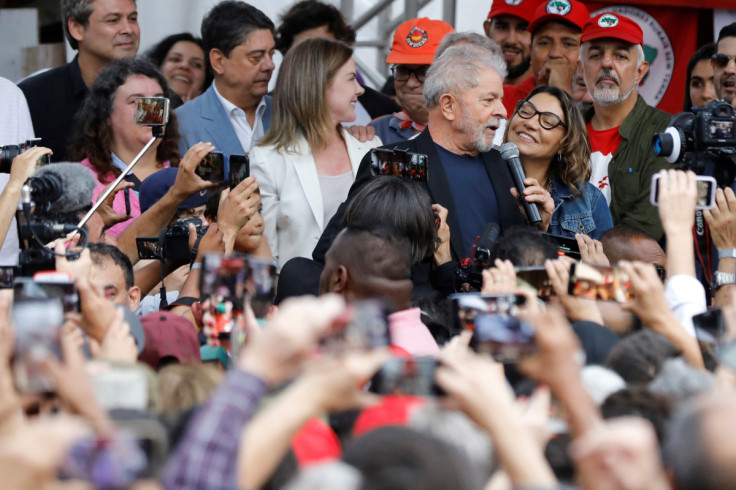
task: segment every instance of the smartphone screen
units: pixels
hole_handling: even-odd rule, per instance
[[[630,302],[633,298],[633,291],[627,274],[619,268],[607,266],[595,266],[583,263],[573,263],[571,265],[568,289],[569,294],[583,298],[604,300],[622,303]]]
[[[230,188],[232,189],[249,176],[249,160],[247,155],[230,155],[228,160],[229,164],[229,176]]]
[[[201,179],[214,182],[225,182],[225,174],[224,155],[219,152],[212,152],[205,156],[198,166],[196,167],[195,172]]]
[[[15,267],[8,267],[2,266],[4,267],[0,267],[0,289],[6,289],[13,288],[14,279],[15,273]]]
[[[15,385],[20,392],[43,393],[52,393],[56,390],[54,382],[43,367],[43,362],[49,358],[61,359],[60,330],[64,320],[64,316],[61,302],[54,299],[15,301],[11,311],[11,319],[14,326],[15,336],[15,347],[13,359],[13,371]]]
[[[532,266],[530,267],[516,267],[515,271],[517,278],[517,283],[519,286],[531,288],[536,292],[538,297],[545,300],[554,294],[551,282],[544,267],[538,267]]]
[[[161,253],[162,251],[161,243],[158,237],[136,237],[136,242],[139,258],[142,260],[148,260],[161,259],[162,257]]]
[[[387,312],[385,305],[381,301],[366,300],[354,302],[348,305],[348,314],[349,318],[348,322],[334,324],[320,342],[320,351],[334,355],[338,355],[348,352],[371,349],[388,346],[390,341]]]
[[[202,298],[210,298],[210,307],[203,315],[209,315],[209,318],[202,317],[205,324],[205,333],[208,337],[225,343],[224,347],[229,348],[231,335],[240,331],[244,332],[243,316],[245,296],[245,279],[247,272],[247,265],[245,259],[241,257],[226,257],[220,254],[208,254],[204,257],[201,277],[200,292]]]
[[[139,125],[156,126],[163,126],[168,123],[169,115],[169,99],[164,97],[140,97],[136,99],[134,113],[135,123]]]
[[[441,396],[445,393],[436,384],[434,380],[437,363],[435,359],[427,357],[417,357],[412,359],[398,358],[390,358],[374,376],[371,382],[370,391],[380,394],[389,395]]]
[[[395,149],[371,149],[371,170],[373,175],[383,175],[396,176],[416,181],[426,182],[427,178],[427,155],[421,154]]]
[[[707,176],[701,176],[696,176],[697,186],[697,194],[696,209],[709,209],[715,206],[715,197],[717,186],[717,182],[713,177]],[[650,201],[652,205],[657,206],[659,205],[659,191],[660,175],[656,174],[652,176],[652,184],[650,194]]]
[[[472,332],[470,347],[477,352],[489,354],[498,362],[507,363],[516,363],[521,357],[531,354],[535,349],[533,325],[518,318],[518,314],[526,302],[526,297],[522,295],[507,294],[503,295],[483,295],[470,293],[451,295],[455,315],[456,327],[460,330],[468,330]]]

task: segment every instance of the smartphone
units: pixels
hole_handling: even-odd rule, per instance
[[[14,303],[18,303],[37,300],[53,300],[58,301],[62,308],[63,313],[74,312],[81,312],[81,307],[79,294],[75,287],[73,282],[52,277],[46,278],[37,274],[34,279],[26,277],[16,277],[13,283],[14,297]]]
[[[220,341],[229,341],[233,331],[239,329],[243,320],[245,293],[245,279],[247,272],[247,265],[244,257],[227,257],[221,254],[211,253],[204,256],[200,283],[200,293],[202,298],[209,298],[210,306],[207,312],[210,316],[210,321],[203,320],[206,324],[206,330],[205,335]]]
[[[545,300],[554,294],[551,282],[547,274],[546,269],[542,266],[533,266],[529,267],[516,267],[515,271],[517,278],[517,285],[530,288],[536,291],[538,297]]]
[[[621,303],[630,302],[634,296],[628,276],[624,271],[616,267],[604,266],[596,266],[584,263],[573,263],[571,265],[568,289],[569,294],[583,298],[613,301]]]
[[[247,155],[230,155],[228,159],[229,167],[228,171],[229,175],[230,189],[232,189],[249,176],[249,159]]]
[[[347,352],[385,347],[390,344],[390,337],[388,325],[387,310],[383,302],[372,300],[356,301],[348,305],[347,322],[336,322],[325,336],[320,340],[320,350],[331,355],[339,355]]]
[[[427,178],[427,155],[409,152],[405,150],[397,149],[379,149],[375,148],[370,151],[371,155],[371,170],[373,175],[383,175],[396,176],[416,181],[426,182]]]
[[[167,124],[169,119],[169,99],[165,97],[136,97],[134,112],[135,123],[139,125],[154,126],[163,126]]]
[[[557,252],[559,256],[567,256],[577,261],[582,259],[578,243],[576,239],[547,233],[543,233],[556,243],[558,248]]]
[[[696,337],[704,360],[705,367],[710,371],[714,371],[718,364],[718,358],[717,354],[721,347],[722,340],[726,330],[721,308],[713,307],[702,313],[693,316],[692,321],[695,328]]]
[[[245,291],[247,300],[251,307],[256,318],[265,318],[270,308],[273,304],[276,289],[277,277],[277,270],[272,260],[264,260],[248,255],[246,257],[247,273],[245,280]]]
[[[8,289],[13,288],[14,279],[15,273],[15,267],[9,266],[2,266],[0,269],[0,289]]]
[[[144,260],[162,259],[162,248],[161,243],[158,237],[136,237],[136,243],[139,259]]]
[[[14,326],[15,334],[15,346],[13,360],[14,383],[20,392],[41,393],[53,393],[55,389],[54,381],[47,373],[42,364],[48,358],[61,359],[60,330],[64,320],[64,314],[61,303],[55,299],[32,300],[20,301],[15,300],[11,312],[11,320]]]
[[[225,182],[225,174],[224,155],[220,152],[212,152],[205,156],[198,166],[196,167],[195,172],[201,179],[213,182]]]
[[[435,359],[428,357],[418,357],[407,359],[398,357],[389,359],[379,370],[371,380],[370,391],[375,393],[387,395],[443,396],[444,392],[436,383],[434,379],[437,363]]]
[[[486,295],[468,293],[451,295],[457,330],[468,330],[472,332],[470,346],[474,351],[491,355],[497,362],[506,363],[516,363],[521,357],[529,355],[535,351],[534,334],[534,329],[531,323],[519,319],[517,315],[526,302],[526,297],[518,294]]]
[[[715,206],[715,199],[717,184],[714,177],[697,175],[696,177],[697,185],[697,194],[696,209],[709,209]],[[659,206],[658,195],[660,175],[658,173],[652,176],[652,179],[650,195],[650,201],[653,206]]]

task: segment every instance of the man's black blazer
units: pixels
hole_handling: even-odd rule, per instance
[[[428,155],[427,182],[423,183],[429,192],[433,202],[439,204],[448,209],[447,222],[451,231],[451,252],[455,261],[468,256],[470,250],[464,250],[462,239],[459,232],[458,216],[462,211],[455,208],[453,197],[435,144],[428,128],[413,139],[383,146],[382,148],[399,149]],[[481,154],[497,199],[500,221],[499,225],[502,231],[512,226],[526,223],[517,203],[510,193],[510,189],[514,186],[511,175],[499,152],[495,149]],[[335,237],[340,232],[340,226],[347,204],[353,197],[372,177],[370,166],[371,159],[369,152],[362,159],[355,181],[350,190],[346,201],[342,203],[328,224],[313,252],[313,259],[323,264],[326,253]],[[483,230],[478,230],[479,235]]]

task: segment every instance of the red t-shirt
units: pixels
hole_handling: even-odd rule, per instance
[[[588,133],[592,151],[591,158],[591,175],[590,182],[598,187],[604,195],[610,206],[611,196],[608,174],[608,165],[621,142],[622,138],[619,132],[620,126],[614,128],[603,130],[595,130],[589,121],[586,127]]]

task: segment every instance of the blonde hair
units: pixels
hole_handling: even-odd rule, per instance
[[[340,42],[319,38],[312,38],[297,44],[288,51],[281,65],[274,93],[273,106],[273,117],[271,127],[260,143],[261,146],[272,145],[278,150],[295,151],[297,141],[300,136],[305,138],[312,149],[320,149],[327,146],[336,128],[329,116],[326,93],[330,83],[338,72],[352,56],[352,49]]]

